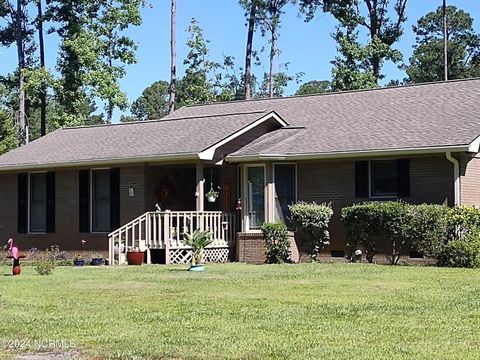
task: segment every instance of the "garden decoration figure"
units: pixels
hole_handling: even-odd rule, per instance
[[[10,256],[12,260],[13,263],[12,272],[13,275],[20,275],[21,271],[19,260],[20,258],[18,247],[14,246],[13,240],[11,237],[8,241]]]

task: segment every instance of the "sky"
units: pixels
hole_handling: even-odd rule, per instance
[[[211,59],[221,63],[224,55],[230,55],[235,57],[237,65],[243,67],[245,50],[246,30],[244,13],[237,0],[177,0],[177,76],[181,77],[184,71],[183,62],[188,50],[185,44],[188,36],[185,30],[194,16],[204,31],[205,38],[210,40],[209,46]],[[330,34],[334,31],[336,22],[330,15],[319,12],[311,22],[305,23],[303,18],[298,13],[298,6],[289,5],[282,17],[278,45],[281,52],[275,63],[277,70],[281,64],[288,63],[288,72],[292,74],[303,72],[302,83],[312,80],[331,79],[331,62],[336,55],[336,45]],[[120,82],[122,90],[126,93],[130,101],[134,101],[147,86],[158,80],[169,80],[170,68],[170,0],[150,0],[150,5],[142,10],[143,22],[141,26],[129,29],[127,34],[138,43],[137,63],[127,67],[127,74]],[[416,39],[411,27],[422,16],[441,5],[442,0],[408,0],[406,12],[408,19],[404,26],[405,32],[400,41],[393,45],[403,53],[405,62],[410,56]],[[475,18],[474,29],[480,33],[480,0],[447,0],[449,5],[454,5],[468,12]],[[0,73],[11,71],[15,68],[16,57],[15,48],[6,49],[0,48]],[[54,70],[58,47],[58,42],[54,35],[46,35],[47,67]],[[403,71],[399,70],[397,65],[386,62],[382,71],[386,76],[384,82],[394,79],[402,79],[406,76]],[[257,32],[254,38],[254,49],[259,50],[263,47],[268,50],[267,40]],[[259,74],[267,71],[268,61],[268,51],[264,51],[261,55],[263,65],[253,70]],[[293,95],[300,85],[293,82],[287,88],[286,95]],[[117,110],[114,115],[117,121],[122,113]]]

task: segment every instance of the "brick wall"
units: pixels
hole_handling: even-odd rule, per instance
[[[78,169],[55,170],[56,176],[56,202],[55,233],[41,234],[17,234],[17,173],[0,174],[1,197],[0,218],[0,239],[5,239],[5,243],[9,237],[13,237],[21,250],[26,251],[33,247],[42,250],[54,244],[59,245],[60,249],[66,251],[80,249],[86,251],[104,250],[108,249],[107,234],[101,234],[79,233],[79,212],[78,208],[79,198]],[[120,167],[120,216],[122,224],[142,214],[145,210],[145,206],[144,166]],[[130,197],[127,190],[132,186],[135,190],[135,196]],[[83,247],[80,243],[81,239],[87,240]]]
[[[475,205],[480,206],[480,157],[478,154],[474,157],[467,155],[462,156],[460,160],[461,188],[461,201],[462,205]]]
[[[261,233],[258,232],[254,233],[242,233],[238,232],[236,238],[236,247],[235,251],[236,255],[236,261],[240,262],[255,263],[265,263],[266,259],[265,253],[266,249],[265,242]],[[289,232],[291,259],[294,262],[299,262],[301,256],[293,232]]]
[[[341,161],[320,161],[298,162],[297,168],[298,188],[297,192],[298,200],[309,201],[315,201],[319,203],[331,202],[334,213],[330,224],[331,244],[324,252],[323,256],[327,256],[334,250],[345,250],[345,233],[340,218],[340,212],[343,207],[369,200],[355,197],[355,160],[343,160]],[[412,203],[422,203],[453,204],[453,165],[443,156],[430,156],[426,157],[410,157],[410,174],[411,196],[403,200]]]

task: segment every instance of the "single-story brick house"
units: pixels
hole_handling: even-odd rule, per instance
[[[212,261],[233,258],[243,261],[258,261],[264,256],[258,228],[263,222],[288,221],[288,204],[301,200],[332,203],[334,214],[331,225],[331,244],[323,253],[324,258],[343,257],[345,238],[339,216],[341,207],[369,200],[401,199],[413,203],[426,203],[480,205],[480,79],[465,80],[371,90],[306,96],[231,102],[184,107],[160,120],[109,125],[89,126],[60,129],[0,157],[0,238],[14,237],[21,248],[43,248],[56,243],[63,250],[80,250],[80,239],[86,239],[85,250],[109,250],[111,260],[122,261],[120,254],[126,246],[144,246],[150,249],[152,258],[164,262],[188,261],[189,252],[182,243],[182,234],[195,228],[209,228],[214,234],[215,241],[205,255]],[[219,198],[210,204],[204,195],[212,188],[219,191]]]

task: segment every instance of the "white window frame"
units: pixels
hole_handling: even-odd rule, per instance
[[[263,185],[264,191],[264,218],[263,222],[265,223],[268,212],[268,208],[267,204],[268,198],[267,179],[266,177],[267,173],[266,168],[267,168],[266,163],[256,163],[254,164],[244,164],[243,169],[244,169],[243,174],[243,185],[242,187],[243,191],[244,207],[243,214],[244,226],[245,232],[260,233],[262,229],[250,229],[249,216],[248,217],[250,203],[248,198],[249,194],[248,187],[248,168],[253,167],[263,167],[264,175],[264,187]]]
[[[273,194],[273,199],[272,212],[275,222],[279,220],[275,218],[275,211],[277,199],[276,195],[276,191],[275,170],[275,166],[278,165],[294,165],[295,177],[295,185],[294,202],[297,202],[298,198],[298,168],[297,163],[293,162],[274,162],[272,165],[272,172]]]
[[[90,220],[89,218],[90,226],[90,233],[93,234],[108,234],[111,232],[109,231],[94,231],[93,226],[93,205],[94,207],[93,200],[93,172],[98,171],[103,171],[112,169],[109,167],[105,167],[107,168],[96,168],[90,169],[89,184],[89,190],[90,194],[89,195],[90,199],[89,204],[90,202],[89,214]]]
[[[46,177],[47,171],[37,171],[35,172],[29,172],[28,174],[28,178],[27,182],[28,182],[27,206],[27,214],[28,230],[28,234],[36,235],[47,234],[47,228],[45,225],[45,231],[32,231],[31,228],[31,175],[34,174],[45,174]],[[47,207],[48,198],[47,201],[45,205]],[[45,187],[45,191],[47,190]],[[46,213],[46,208],[45,211]]]

